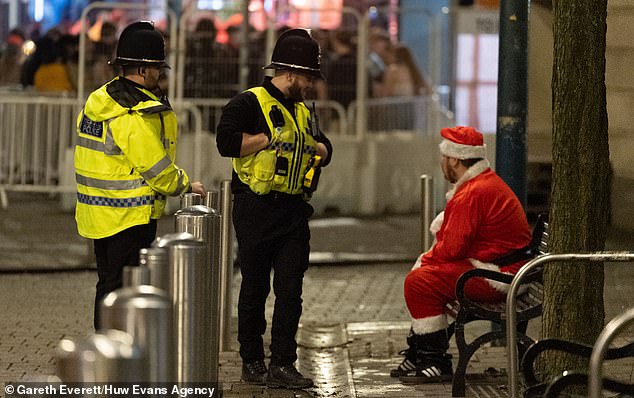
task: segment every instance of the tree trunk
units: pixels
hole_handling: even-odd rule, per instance
[[[569,1],[555,0],[554,5],[554,57],[552,90],[553,96],[553,173],[550,214],[550,247],[552,253],[574,253],[604,250],[609,212],[609,157],[605,78],[605,59],[607,0],[579,0]],[[542,330],[543,337],[552,337],[592,344],[602,329],[604,318],[603,287],[603,264],[571,262],[547,265],[544,276],[545,294]],[[547,355],[542,368],[548,375],[560,374],[563,369],[587,369],[587,363],[566,355]]]

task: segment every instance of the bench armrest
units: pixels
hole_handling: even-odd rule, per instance
[[[466,297],[464,288],[468,281],[473,278],[480,277],[508,284],[512,282],[514,276],[512,275],[487,269],[477,268],[463,273],[457,281],[455,290],[456,296],[459,302],[472,301]],[[541,280],[541,270],[539,269],[526,275],[522,284],[529,284],[536,281]]]

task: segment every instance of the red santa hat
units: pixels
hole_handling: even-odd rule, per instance
[[[486,146],[483,141],[483,134],[472,127],[464,126],[457,126],[452,128],[442,128],[440,133],[443,139],[439,146],[441,153],[446,156],[461,159],[465,159],[486,158]]]

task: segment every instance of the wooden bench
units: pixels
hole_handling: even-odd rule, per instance
[[[477,302],[470,299],[465,295],[464,288],[469,279],[481,277],[509,284],[512,282],[513,276],[499,272],[483,269],[474,269],[463,274],[459,279],[456,286],[456,294],[457,300],[447,306],[447,313],[456,319],[450,328],[450,333],[454,332],[458,353],[458,362],[455,369],[452,384],[452,397],[465,397],[465,386],[466,368],[471,358],[476,351],[485,344],[496,341],[505,341],[506,333],[504,325],[504,318],[506,305],[505,301],[500,302],[486,303]],[[521,354],[535,341],[526,335],[528,321],[541,315],[542,311],[543,288],[541,275],[541,271],[536,271],[526,277],[520,288],[520,295],[517,300],[518,340]],[[529,246],[498,259],[492,262],[500,266],[512,264],[518,261],[531,259],[548,251],[548,226],[546,214],[540,214],[533,230],[532,239]],[[493,322],[501,326],[496,330],[492,330],[467,343],[465,336],[465,325],[475,320],[483,320]]]

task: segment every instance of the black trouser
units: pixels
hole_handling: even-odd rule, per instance
[[[274,270],[273,285],[275,301],[271,333],[271,364],[276,365],[292,364],[297,359],[295,338],[302,309],[302,286],[304,273],[308,267],[310,232],[308,226],[308,219],[312,214],[312,207],[299,197],[273,193],[263,196],[257,196],[249,192],[242,192],[235,195],[233,213],[233,219],[239,247],[239,256],[242,278],[238,307],[238,339],[240,343],[240,355],[245,363],[264,359],[263,338],[267,323],[265,317],[265,303],[270,291],[270,272]]]
[[[106,295],[122,286],[123,267],[128,266],[138,266],[140,249],[149,247],[156,236],[157,224],[156,220],[151,220],[148,224],[131,227],[109,237],[94,240],[94,250],[96,257],[98,280],[96,286],[96,290],[94,314],[94,326],[96,330],[99,328],[99,306],[101,301]]]

